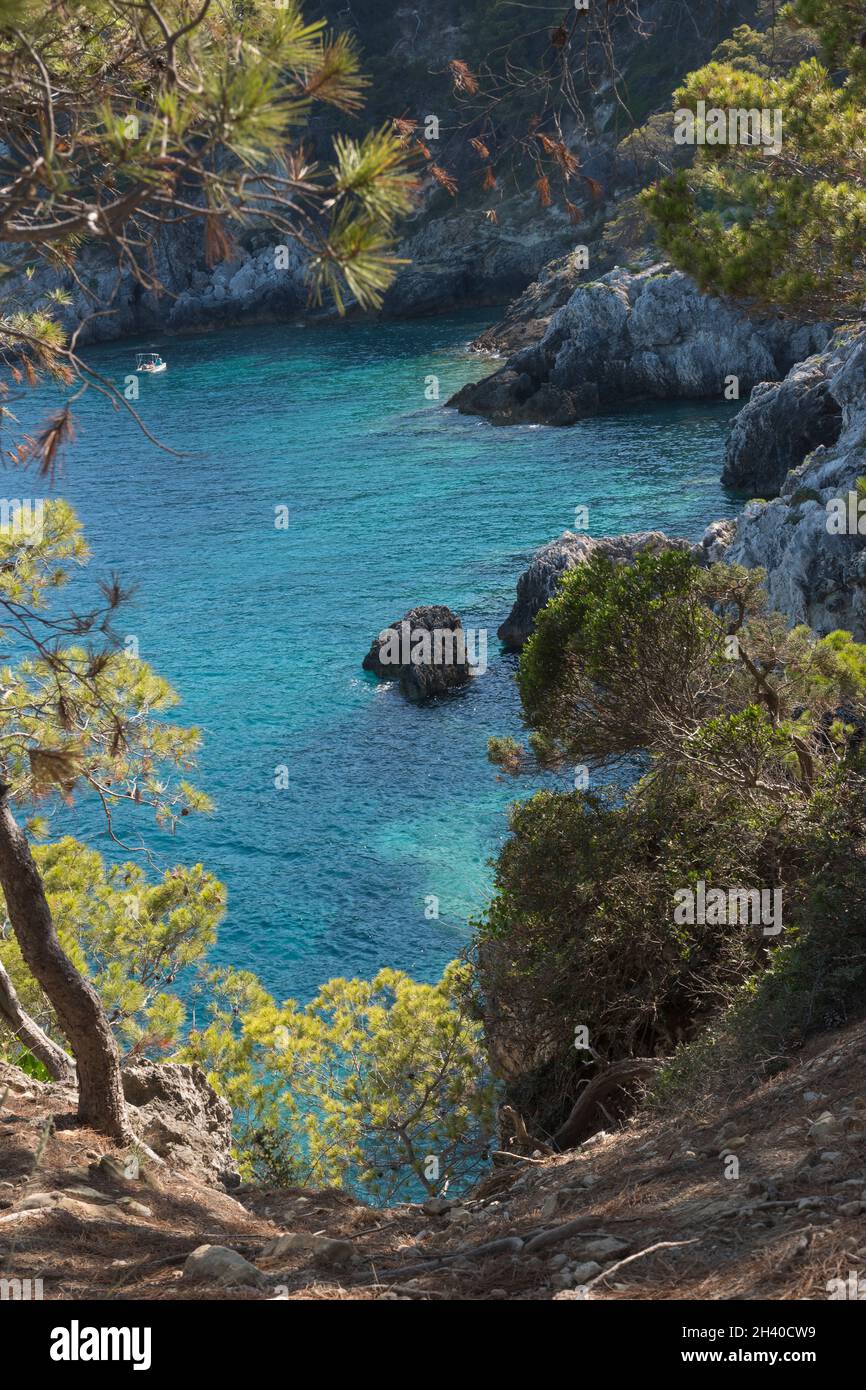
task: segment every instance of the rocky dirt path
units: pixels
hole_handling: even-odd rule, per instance
[[[148,1159],[114,1153],[98,1136],[71,1124],[71,1102],[9,1067],[0,1070],[0,1279],[42,1280],[45,1298],[546,1300],[599,1299],[825,1299],[853,1270],[866,1277],[866,1025],[860,1023],[805,1050],[789,1067],[744,1099],[721,1100],[710,1112],[673,1126],[637,1117],[625,1130],[595,1137],[571,1153],[554,1157],[510,1156],[467,1198],[376,1210],[341,1192],[241,1188],[230,1194]]]

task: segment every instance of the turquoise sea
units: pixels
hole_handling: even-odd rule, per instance
[[[576,506],[589,506],[592,535],[655,527],[697,538],[707,521],[737,509],[718,484],[724,435],[733,407],[709,403],[633,409],[566,429],[498,429],[442,407],[455,388],[492,368],[467,351],[468,341],[496,315],[489,311],[413,322],[309,328],[277,326],[92,348],[85,353],[93,366],[122,386],[138,347],[162,351],[170,366],[163,376],[141,380],[140,413],[150,428],[185,457],[160,452],[123,416],[90,392],[77,406],[77,434],[53,489],[76,505],[95,556],[76,596],[113,569],[137,589],[119,629],[182,694],[181,717],[205,731],[199,781],[218,805],[214,816],[187,818],[174,838],[136,821],[159,865],[201,861],[227,884],[229,908],[216,956],[257,972],[276,996],[306,999],[331,975],[369,975],[388,964],[432,980],[467,939],[469,917],[482,910],[491,880],[489,861],[505,835],[508,802],[538,786],[500,779],[485,758],[489,734],[520,734],[512,656],[502,655],[494,632],[511,607],[516,579],[535,548],[573,525]],[[360,669],[373,636],[412,606],[448,603],[468,627],[489,629],[489,671],[447,702],[417,708]],[[94,807],[59,814],[61,823],[116,856]],[[21,415],[31,425],[51,401],[48,392],[33,393]],[[7,474],[8,492],[45,491],[35,477]],[[439,898],[439,920],[425,918],[425,898]],[[275,769],[288,767],[289,787],[276,789]],[[274,525],[280,507],[288,507],[288,527]]]

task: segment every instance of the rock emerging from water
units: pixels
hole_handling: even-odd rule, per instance
[[[728,301],[703,294],[689,277],[661,263],[637,273],[617,268],[592,283],[580,285],[554,314],[541,340],[513,354],[501,369],[486,379],[463,388],[448,403],[464,413],[484,416],[495,424],[536,423],[567,426],[595,413],[630,401],[722,398],[732,376],[737,378],[741,393],[760,382],[780,379],[795,363],[826,346],[830,330],[821,324],[793,328],[777,318],[752,319]]]
[[[471,678],[473,665],[480,669],[480,652],[470,645],[460,619],[446,605],[428,605],[414,608],[379,634],[362,663],[363,669],[374,672],[380,679],[397,680],[404,696],[415,703],[446,694],[466,684]]]

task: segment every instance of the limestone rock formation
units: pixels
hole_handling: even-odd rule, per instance
[[[553,595],[563,573],[589,560],[592,555],[600,553],[619,563],[628,563],[638,554],[648,551],[655,552],[668,549],[692,550],[691,543],[682,539],[672,539],[657,531],[641,532],[612,537],[595,538],[566,531],[557,539],[544,546],[536,553],[527,569],[518,580],[516,601],[508,617],[498,630],[498,636],[509,649],[519,649],[529,637],[537,614]]]
[[[820,354],[794,366],[782,382],[760,382],[753,390],[749,401],[737,415],[726,446],[722,483],[754,497],[770,498],[778,495],[789,471],[800,463],[806,455],[819,446],[831,446],[837,442],[842,426],[841,408],[830,390],[830,380],[837,364],[838,354]]]
[[[193,1065],[139,1061],[127,1065],[123,1071],[123,1086],[126,1100],[134,1109],[131,1117],[134,1130],[169,1165],[212,1185],[218,1183],[231,1187],[239,1182],[231,1154],[231,1133],[232,1113],[229,1104],[215,1092],[200,1067]]]
[[[839,628],[850,630],[859,641],[866,639],[866,534],[859,534],[857,480],[866,473],[866,328],[847,331],[834,342],[824,359],[804,372],[795,369],[787,383],[786,398],[812,390],[818,371],[826,374],[829,393],[841,411],[841,433],[834,445],[820,445],[790,471],[782,484],[780,496],[768,502],[750,502],[738,520],[736,536],[727,554],[730,561],[765,568],[771,604],[794,622],[806,622],[821,634]],[[755,416],[766,410],[770,425],[776,408],[772,393],[761,393],[749,406]],[[827,508],[839,498],[845,517],[841,529],[832,524]],[[751,427],[757,432],[766,428],[755,421]]]
[[[308,287],[305,277],[305,257],[295,244],[287,245],[278,252],[272,236],[247,248],[238,247],[233,259],[209,268],[206,263],[200,226],[186,222],[160,229],[154,243],[154,271],[165,291],[159,295],[143,289],[128,270],[119,275],[112,253],[97,244],[88,244],[81,253],[75,273],[39,263],[30,278],[12,273],[3,288],[6,309],[29,310],[45,304],[47,293],[60,288],[69,296],[70,304],[52,304],[52,313],[69,333],[80,326],[79,345],[157,331],[177,332],[199,327],[227,327],[247,321],[284,320],[302,312],[307,305]],[[16,264],[15,253],[8,258],[14,271]]]
[[[471,677],[473,664],[478,664],[478,650],[470,649],[460,619],[445,605],[431,605],[414,608],[383,630],[374,640],[362,664],[364,669],[375,673],[380,679],[398,680],[402,692],[409,700],[416,703],[447,693],[467,683]]]
[[[701,293],[691,278],[660,264],[638,272],[617,268],[593,283],[579,285],[564,305],[554,313],[540,341],[513,354],[499,371],[482,381],[465,386],[448,403],[464,413],[482,415],[495,424],[539,423],[566,426],[598,411],[635,400],[722,398],[728,378],[736,375],[741,391],[784,375],[794,363],[826,345],[830,330],[818,324],[794,328],[778,319],[752,319],[729,302]]]
[[[363,114],[350,124],[354,134],[379,128],[399,111],[412,119],[428,144],[431,161],[455,176],[454,198],[427,173],[416,213],[401,227],[398,256],[406,261],[386,297],[384,313],[397,316],[441,311],[456,306],[502,303],[534,281],[549,282],[546,264],[601,236],[605,222],[618,221],[617,198],[647,184],[659,171],[646,139],[625,141],[611,77],[600,80],[609,56],[595,52],[592,82],[581,58],[572,73],[579,114],[563,132],[581,170],[599,192],[570,192],[580,206],[579,226],[559,197],[540,209],[532,160],[510,171],[493,193],[484,184],[485,165],[471,141],[464,95],[455,89],[447,59],[459,55],[474,72],[490,63],[497,71],[514,43],[528,72],[548,60],[549,36],[546,25],[530,26],[518,5],[482,17],[485,6],[430,0],[423,6],[387,5],[380,0],[356,0],[332,16],[339,30],[355,34],[371,81]],[[45,292],[62,284],[74,302],[59,315],[67,329],[75,328],[95,307],[113,312],[90,319],[78,343],[121,338],[125,335],[252,322],[290,320],[308,311],[301,254],[291,251],[289,270],[275,270],[273,236],[261,226],[231,228],[238,250],[229,264],[210,266],[204,253],[201,223],[179,220],[154,236],[154,269],[166,292],[158,297],[142,289],[129,274],[118,274],[115,258],[94,239],[82,244],[77,268],[93,299],[69,277],[57,276],[40,265],[29,282],[22,266],[4,281],[4,310],[45,301]],[[669,110],[671,92],[687,73],[708,61],[717,44],[741,24],[755,21],[758,0],[689,0],[687,24],[671,14],[670,0],[641,0],[639,23],[615,22],[610,65],[644,112]],[[526,137],[527,114],[522,84],[507,84],[497,98],[492,163]],[[313,160],[330,161],[332,133],[346,127],[343,113],[318,111],[304,139]],[[549,283],[530,312],[541,320],[550,312]],[[601,246],[592,256],[593,275],[609,268],[609,256]],[[16,247],[0,245],[0,261],[15,267]],[[425,125],[434,113],[441,129],[425,136]],[[665,168],[676,153],[665,140]],[[472,123],[471,134],[483,134],[486,127]],[[522,346],[534,339],[534,332],[519,339]]]

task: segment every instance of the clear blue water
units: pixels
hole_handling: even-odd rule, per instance
[[[310,329],[271,327],[139,344],[165,353],[170,370],[141,384],[140,414],[167,444],[194,452],[179,459],[155,449],[130,422],[90,395],[78,406],[78,433],[55,488],[76,506],[94,552],[90,580],[115,568],[138,590],[119,628],[182,694],[181,716],[205,730],[199,782],[218,804],[214,816],[187,818],[173,839],[137,821],[160,864],[201,861],[228,885],[229,909],[216,956],[257,972],[277,997],[307,998],[332,975],[370,975],[387,963],[432,980],[468,939],[467,919],[482,908],[491,882],[490,860],[505,834],[508,802],[535,789],[500,777],[485,759],[489,734],[520,734],[512,657],[501,654],[494,632],[512,605],[515,582],[533,549],[573,525],[575,506],[588,505],[592,535],[655,527],[696,538],[708,520],[735,510],[719,486],[722,444],[732,408],[719,403],[636,409],[566,429],[500,429],[442,408],[449,393],[488,369],[465,346],[492,317],[488,312],[407,323]],[[490,631],[490,668],[464,694],[421,708],[361,671],[362,659],[380,628],[421,603],[447,603],[469,626]],[[133,344],[90,349],[92,364],[120,384],[134,364]],[[75,811],[73,829],[113,854],[94,807]],[[427,894],[440,898],[439,921],[424,918]],[[440,378],[441,401],[424,398],[429,375]],[[289,507],[289,529],[275,529],[275,506]],[[290,768],[289,789],[274,788],[279,764]],[[48,397],[27,404],[28,420]]]

